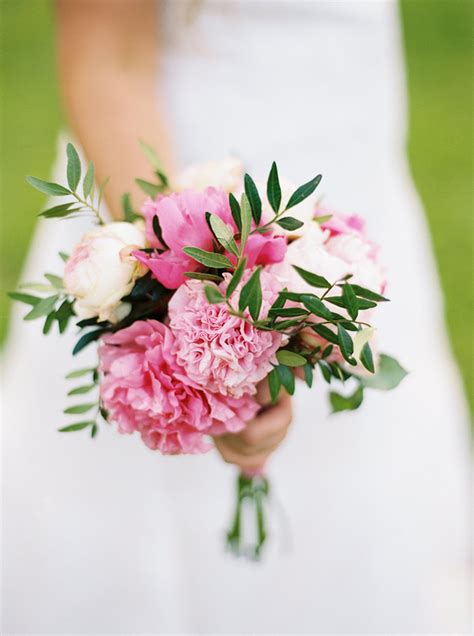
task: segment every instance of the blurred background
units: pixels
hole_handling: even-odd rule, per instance
[[[469,0],[402,0],[400,4],[408,72],[409,114],[410,125],[407,150],[414,178],[427,214],[446,302],[446,318],[454,352],[462,372],[472,411],[474,404],[472,318],[472,241],[473,234],[472,177],[472,21],[473,3]],[[0,0],[1,20],[1,184],[0,317],[0,342],[4,342],[8,332],[9,302],[5,292],[15,289],[39,210],[44,203],[42,195],[26,185],[24,175],[31,174],[47,178],[55,155],[57,133],[63,125],[55,77],[53,8],[51,0]]]

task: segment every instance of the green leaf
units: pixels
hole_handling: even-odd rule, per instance
[[[317,222],[320,225],[322,225],[331,219],[333,215],[331,214],[325,214],[327,215],[323,215],[315,217],[314,218],[313,220]]]
[[[397,387],[407,374],[407,371],[401,366],[397,360],[392,357],[381,353],[376,373],[372,376],[359,378],[362,384],[366,387],[381,390],[391,390]]]
[[[289,394],[293,396],[295,389],[295,377],[293,372],[288,366],[280,364],[276,369],[279,375],[281,383]]]
[[[89,344],[94,341],[98,339],[106,331],[103,329],[96,329],[98,330],[88,332],[81,337],[76,344],[73,349],[72,353],[75,355],[83,349]]]
[[[303,294],[301,297],[301,301],[307,309],[315,315],[319,317],[323,318],[327,320],[332,320],[332,314],[328,308],[324,304],[320,299],[315,296]]]
[[[299,275],[310,285],[314,287],[321,288],[330,288],[331,284],[323,277],[308,271],[304,269],[297,266],[293,266]]]
[[[331,392],[329,395],[330,402],[332,407],[333,413],[340,412],[346,410],[356,410],[362,404],[363,398],[363,387],[359,386],[353,394],[349,396],[344,396],[339,394],[335,392]]]
[[[97,406],[96,402],[92,403],[89,403],[72,406],[65,409],[64,412],[66,414],[81,414],[86,412]]]
[[[93,368],[83,368],[85,369],[80,369],[73,371],[66,375],[66,379],[72,379],[82,377],[88,374],[94,373],[93,372],[97,369]]]
[[[93,438],[97,435],[98,431],[98,428],[96,423],[94,422],[91,428],[91,432],[90,434],[91,438]]]
[[[242,227],[241,214],[240,206],[237,200],[233,194],[229,192],[229,203],[231,211],[232,216],[238,230],[240,232]]]
[[[221,254],[206,251],[196,247],[186,247],[182,250],[188,255],[198,262],[210,268],[219,269],[232,269],[232,264],[228,258]]]
[[[304,365],[308,362],[305,357],[295,352],[283,349],[280,349],[276,354],[277,359],[279,363],[291,367],[299,367]]]
[[[389,302],[389,299],[371,290],[365,288],[358,285],[352,284],[352,287],[356,295],[366,299],[371,300],[377,302]]]
[[[219,290],[214,286],[206,285],[204,290],[207,299],[210,304],[216,304],[225,301],[225,298]]]
[[[260,278],[261,266],[258,266],[241,290],[239,300],[239,311],[244,311],[248,306],[250,315],[254,320],[258,320],[262,303],[262,292],[260,282]]]
[[[45,298],[40,300],[33,308],[24,318],[24,320],[33,320],[42,316],[49,314],[54,308],[59,297],[56,293],[56,295]]]
[[[329,365],[323,361],[318,361],[318,365],[325,381],[329,384],[331,383],[332,375],[331,369]]]
[[[71,432],[75,431],[82,430],[90,426],[94,425],[95,421],[84,421],[86,422],[81,422],[69,425],[58,429],[59,432]]]
[[[260,221],[262,212],[262,207],[261,200],[259,195],[258,190],[252,178],[247,174],[245,174],[244,179],[244,186],[247,197],[251,207],[252,215],[256,225],[258,225]]]
[[[311,328],[316,333],[329,342],[335,344],[339,344],[337,336],[333,331],[326,326],[317,323],[313,325],[312,324]]]
[[[294,206],[299,204],[313,193],[320,182],[323,175],[318,175],[310,181],[303,185],[298,188],[291,196],[287,204],[285,209],[287,210]]]
[[[58,253],[60,257],[63,262],[67,262],[69,259],[69,255],[67,253],[63,252],[60,252]]]
[[[244,256],[236,269],[233,274],[231,280],[230,280],[226,290],[226,297],[229,298],[233,293],[237,287],[241,280],[246,266],[247,259]]]
[[[285,217],[277,221],[277,224],[281,227],[286,230],[291,231],[295,230],[303,226],[304,224],[303,222],[295,218],[291,217]]]
[[[69,391],[67,394],[69,396],[84,394],[89,392],[97,386],[94,384],[88,384],[90,385],[85,385],[77,387]]]
[[[55,317],[58,322],[59,328],[60,333],[63,333],[67,327],[69,320],[74,314],[73,307],[73,303],[68,300],[64,300],[64,301],[55,313]]]
[[[304,367],[304,378],[307,385],[307,386],[311,388],[313,383],[313,368],[308,362]]]
[[[75,192],[79,183],[81,175],[81,164],[78,153],[72,144],[68,142],[66,149],[67,159],[68,157],[67,166],[67,178],[68,184],[71,190]]]
[[[356,363],[352,356],[353,352],[353,343],[351,337],[344,327],[340,324],[337,325],[338,337],[338,341],[341,352],[345,360],[351,365],[355,365]]]
[[[220,276],[213,274],[201,272],[185,272],[184,274],[187,278],[201,280],[205,280],[217,282],[221,283],[223,279]]]
[[[152,198],[154,198],[163,190],[162,186],[152,183],[142,179],[136,178],[135,181],[140,188],[144,192]]]
[[[334,346],[333,348],[333,344],[329,344],[324,350],[322,353],[322,358],[327,358],[332,353]]]
[[[83,182],[83,193],[85,200],[89,197],[92,191],[94,183],[95,171],[93,162],[89,162],[87,170]]]
[[[251,229],[252,217],[251,207],[246,194],[242,193],[240,208],[241,210],[241,221],[242,225],[241,232],[241,242],[240,249],[243,254],[244,248]]]
[[[58,184],[52,182],[48,182],[32,176],[27,176],[26,179],[29,184],[38,190],[48,195],[53,196],[63,196],[72,194],[70,190]]]
[[[131,201],[131,196],[129,192],[125,192],[122,196],[121,200],[122,208],[124,215],[124,220],[127,222],[132,223],[137,220],[143,219],[142,215],[136,213],[133,208]]]
[[[81,207],[73,207],[78,205],[76,201],[54,206],[45,210],[41,212],[38,216],[46,218],[60,218],[64,217],[81,210]]]
[[[163,234],[158,215],[154,215],[152,221],[152,227],[155,234],[155,235],[161,244],[165,249],[169,249],[167,244],[163,236]]]
[[[358,315],[358,310],[359,310],[357,298],[352,287],[349,283],[345,283],[342,288],[343,292],[343,297],[345,304],[345,306],[352,320],[356,320]]]
[[[8,296],[12,299],[29,305],[36,306],[42,299],[38,297],[32,296],[34,295],[25,294],[17,292],[8,292]]]
[[[62,290],[64,285],[63,280],[61,277],[53,274],[48,274],[48,273],[43,276],[51,283],[53,287],[59,290]]]
[[[354,356],[359,359],[362,351],[363,346],[370,340],[375,332],[375,329],[371,327],[368,327],[363,329],[358,329],[355,335],[353,340],[354,344]]]
[[[98,203],[97,207],[100,208],[101,202],[106,188],[110,180],[110,176],[107,176],[102,182],[99,186],[98,193]]]
[[[211,213],[209,216],[209,224],[214,235],[219,243],[228,251],[238,257],[239,253],[231,228],[218,216]]]
[[[269,388],[271,399],[272,404],[276,404],[279,394],[281,386],[281,381],[280,377],[276,368],[273,368],[271,372],[268,375],[268,380]]]
[[[54,322],[55,318],[55,313],[54,311],[50,313],[49,313],[46,318],[43,326],[43,330],[42,331],[44,335],[48,334]]]
[[[370,346],[367,341],[362,348],[360,357],[360,361],[363,365],[369,372],[374,373],[375,369],[374,364],[372,352]]]
[[[346,308],[346,299],[342,296],[327,296],[325,300],[330,303],[342,308]],[[377,307],[376,303],[368,300],[357,298],[357,304],[359,310],[367,309]]]
[[[275,214],[278,214],[281,202],[281,198],[282,194],[279,179],[277,166],[275,162],[273,162],[271,168],[268,178],[267,183],[267,197],[270,204]]]
[[[269,315],[272,316],[292,317],[306,315],[310,313],[303,308],[295,307],[272,307],[269,311]]]
[[[46,292],[50,292],[54,291],[55,288],[52,287],[52,285],[45,283],[30,283],[26,282],[28,283],[23,283],[19,285],[20,290],[21,289],[26,289],[31,291]]]
[[[147,144],[143,141],[139,140],[140,147],[148,160],[155,169],[164,175],[166,171],[163,164],[157,155],[153,147]]]

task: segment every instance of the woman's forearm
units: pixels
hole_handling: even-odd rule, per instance
[[[134,183],[135,176],[153,180],[152,171],[138,144],[138,139],[142,139],[155,147],[166,167],[171,168],[172,159],[164,122],[160,114],[157,91],[159,52],[158,21],[155,2],[151,0],[115,0],[111,3],[100,0],[58,0],[58,56],[61,86],[68,120],[72,130],[88,157],[94,162],[98,181],[112,175],[106,193],[106,200],[113,216],[118,219],[121,215],[120,196],[124,191],[131,191],[137,201],[144,196]]]

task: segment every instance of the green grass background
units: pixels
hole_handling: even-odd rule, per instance
[[[446,317],[454,352],[461,368],[470,402],[474,405],[472,353],[472,189],[472,4],[470,0],[401,0],[401,9],[407,61],[410,120],[408,153],[416,183],[426,208],[446,301]],[[35,223],[36,213],[44,202],[43,197],[24,183],[24,174],[48,176],[54,156],[56,135],[61,124],[61,117],[55,75],[53,21],[52,3],[48,0],[0,0],[1,20],[1,186],[1,232],[0,271],[2,286],[0,291],[1,339],[7,334],[9,304],[4,292],[15,287]]]

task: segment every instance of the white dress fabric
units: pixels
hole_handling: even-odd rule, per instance
[[[94,360],[93,349],[71,359],[74,334],[42,336],[39,323],[21,323],[17,308],[5,357],[3,420],[3,629],[5,633],[169,633],[469,633],[469,449],[467,415],[458,375],[447,344],[440,294],[423,214],[407,169],[405,154],[405,96],[397,5],[391,2],[269,0],[232,2],[207,0],[196,4],[193,20],[186,20],[187,2],[161,3],[160,24],[166,35],[159,88],[180,165],[238,154],[252,175],[265,177],[274,159],[281,173],[300,184],[321,171],[325,206],[366,216],[369,232],[383,247],[392,302],[379,310],[380,348],[398,357],[411,373],[394,393],[369,393],[360,412],[329,416],[326,385],[319,380],[311,391],[298,386],[292,431],[268,467],[274,495],[270,513],[272,535],[262,564],[239,561],[223,551],[224,530],[232,515],[235,471],[212,452],[206,456],[164,457],[147,449],[137,437],[121,436],[105,424],[94,441],[85,433],[58,434],[56,428],[66,424],[65,374]],[[43,271],[61,272],[58,250],[68,251],[85,227],[78,221],[40,222],[23,279],[39,279]]]

